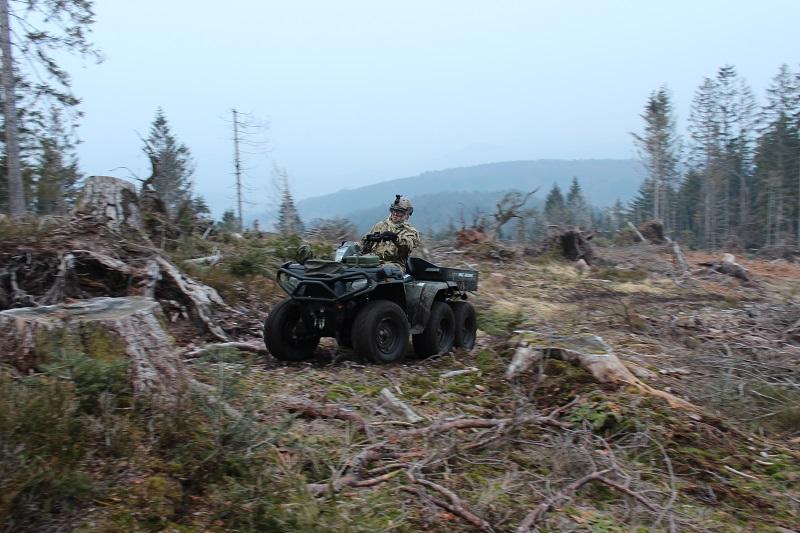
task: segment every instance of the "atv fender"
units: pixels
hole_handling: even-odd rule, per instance
[[[437,300],[437,295],[442,291],[446,291],[452,288],[450,282],[418,281],[414,281],[405,284],[405,288],[406,308],[411,326],[410,334],[419,334],[424,330],[430,316],[432,304]]]

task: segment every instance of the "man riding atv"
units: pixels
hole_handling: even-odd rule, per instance
[[[339,245],[332,260],[308,259],[286,262],[278,269],[276,280],[288,297],[272,308],[264,323],[264,341],[271,354],[281,361],[300,361],[312,358],[321,337],[334,337],[340,346],[351,347],[354,352],[376,363],[400,362],[406,354],[410,335],[415,355],[422,357],[448,352],[453,346],[471,349],[475,343],[477,326],[475,310],[467,300],[468,294],[478,290],[478,272],[474,270],[437,266],[421,258],[408,256],[413,248],[419,245],[419,233],[406,221],[413,209],[408,199],[398,195],[390,207],[390,218],[376,224],[362,240],[363,244],[345,240]]]
[[[413,249],[420,245],[419,232],[407,221],[414,211],[410,199],[397,194],[395,200],[389,205],[389,217],[376,223],[367,235],[362,238],[362,247],[370,253],[377,255],[382,262],[395,264],[404,271],[408,257]]]

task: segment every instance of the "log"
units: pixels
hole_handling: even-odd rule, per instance
[[[646,244],[649,244],[648,240],[646,239],[635,225],[629,221],[627,223],[628,227],[633,230],[638,239],[642,242]]]
[[[400,400],[387,388],[383,388],[380,393],[380,396],[383,404],[395,412],[404,416],[409,423],[417,423],[425,419],[416,413],[406,404]]]
[[[679,408],[696,414],[701,412],[700,408],[689,402],[666,392],[651,387],[640,380],[619,360],[612,348],[599,336],[588,334],[570,336],[552,335],[531,331],[519,331],[512,340],[516,345],[516,350],[507,370],[506,377],[512,379],[530,368],[545,356],[549,356],[566,361],[587,371],[600,383],[622,384],[634,386],[641,392],[665,399],[674,408]]]
[[[34,370],[61,354],[78,353],[104,361],[129,360],[131,384],[134,394],[148,394],[171,399],[188,383],[188,375],[171,338],[161,326],[164,319],[159,303],[152,299],[141,297],[110,298],[100,297],[73,303],[0,311],[0,362],[9,363],[24,372]]]
[[[78,199],[74,212],[96,216],[106,217],[108,227],[116,230],[124,225],[137,230],[143,228],[135,186],[131,183],[119,178],[107,176],[90,176],[86,181],[83,189]]]

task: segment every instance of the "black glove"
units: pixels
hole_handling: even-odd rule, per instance
[[[380,234],[380,236],[381,240],[388,241],[396,242],[398,238],[398,237],[397,233],[390,231],[385,231]]]
[[[379,232],[375,232],[373,233],[369,233],[364,236],[363,239],[366,242],[380,242],[381,240],[381,233]]]

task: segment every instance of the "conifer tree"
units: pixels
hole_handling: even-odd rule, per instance
[[[588,228],[591,224],[591,209],[584,195],[581,187],[578,181],[577,177],[573,177],[566,199],[567,219],[569,224]]]
[[[144,141],[143,150],[150,160],[152,172],[151,177],[146,180],[146,184],[163,204],[170,221],[174,223],[179,221],[180,215],[192,202],[192,175],[194,171],[194,166],[189,148],[182,143],[178,142],[171,130],[163,110],[159,108],[151,125],[150,134]]]
[[[28,209],[24,183],[25,161],[22,153],[26,131],[37,129],[37,119],[43,118],[42,105],[54,105],[74,110],[79,101],[72,93],[69,74],[59,66],[55,56],[59,50],[100,57],[87,38],[94,20],[92,0],[0,0],[0,49],[2,53],[2,68],[0,74],[3,93],[3,125],[6,179],[5,196],[1,199],[12,216],[23,215]]]
[[[224,211],[221,220],[217,224],[217,226],[221,232],[225,232],[227,233],[234,232],[238,230],[239,224],[238,217],[233,209],[228,209]]]
[[[32,187],[35,204],[35,212],[41,215],[56,214],[65,214],[71,206],[77,194],[76,186],[80,178],[77,159],[71,137],[65,130],[61,118],[61,113],[56,107],[50,110],[48,131],[39,139],[38,156],[31,170]]]
[[[644,112],[641,116],[645,123],[643,134],[633,134],[634,140],[647,172],[647,185],[639,192],[649,196],[639,204],[639,209],[647,209],[647,212],[637,213],[640,218],[652,218],[662,221],[666,229],[672,228],[674,220],[674,197],[678,175],[679,149],[679,140],[675,130],[675,119],[669,91],[664,86],[650,95]]]
[[[281,202],[279,207],[278,220],[276,224],[277,231],[283,235],[297,235],[303,233],[304,226],[297,210],[290,190],[289,183],[288,173],[286,169],[275,166],[273,171],[279,185],[281,196]]]
[[[783,64],[767,91],[767,102],[761,113],[762,129],[758,142],[755,161],[754,189],[757,193],[755,199],[755,213],[760,222],[758,240],[765,245],[786,244],[794,234],[794,242],[800,242],[800,73],[793,73]]]
[[[702,179],[703,191],[703,220],[702,243],[707,247],[713,248],[737,237],[743,230],[742,225],[748,223],[751,170],[754,102],[750,89],[730,65],[720,69],[714,79],[706,78],[696,93],[690,116],[690,133],[693,141],[692,154],[693,168]]]
[[[545,214],[548,224],[562,224],[567,223],[567,217],[566,202],[558,184],[554,184],[545,201]]]

